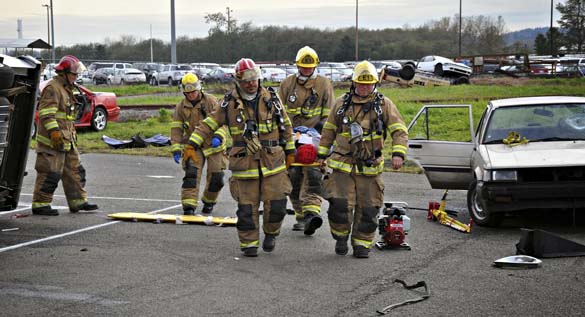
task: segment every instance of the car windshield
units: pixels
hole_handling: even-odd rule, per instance
[[[193,69],[190,66],[186,65],[179,65],[177,68],[177,70],[186,70],[190,71]]]
[[[517,135],[521,141],[525,139],[529,142],[548,141],[575,140],[585,140],[585,104],[547,104],[545,105],[538,105],[511,107],[502,107],[495,110],[492,114],[483,139],[484,144],[497,143],[501,143],[512,135]]]

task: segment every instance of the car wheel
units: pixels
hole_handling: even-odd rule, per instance
[[[151,77],[150,80],[150,85],[153,86],[157,86],[157,83],[155,78],[153,77]]]
[[[120,85],[124,85],[125,83],[123,79],[121,79],[120,84]]]
[[[467,198],[468,211],[475,224],[482,226],[494,227],[499,225],[503,220],[503,213],[496,213],[487,209],[483,207],[479,198],[479,194],[477,191],[477,181],[473,181],[470,185],[468,189]]]
[[[461,76],[455,80],[453,84],[455,85],[470,84],[469,78],[465,76]]]
[[[444,73],[442,64],[436,64],[434,68],[434,74],[438,76],[443,76]]]
[[[92,81],[94,86],[95,84],[97,87],[98,84],[97,79],[94,78]]]
[[[107,115],[105,110],[101,108],[96,108],[93,114],[91,121],[91,126],[93,130],[97,131],[101,131],[105,129],[107,125]]]
[[[173,86],[173,82],[172,78],[169,77],[168,80],[168,86],[171,87]]]
[[[0,64],[0,89],[7,89],[12,87],[13,86],[15,74],[13,69],[10,67]]]
[[[112,81],[109,79],[107,79],[107,83],[108,85],[112,85]]]

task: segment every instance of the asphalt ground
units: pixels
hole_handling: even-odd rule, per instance
[[[36,154],[31,152],[21,197],[21,208],[0,215],[0,316],[347,316],[377,316],[376,311],[390,305],[422,296],[422,289],[408,290],[393,281],[400,278],[410,285],[423,280],[432,293],[427,300],[393,309],[389,315],[415,316],[582,316],[585,311],[585,257],[547,258],[538,269],[500,269],[492,266],[493,260],[515,254],[515,244],[520,240],[520,228],[540,228],[585,245],[585,218],[582,210],[577,211],[575,220],[570,212],[551,211],[535,212],[508,218],[500,228],[473,227],[469,235],[426,220],[428,202],[441,200],[442,191],[431,189],[423,175],[384,173],[386,201],[406,201],[411,208],[407,213],[412,223],[407,239],[413,250],[373,250],[368,260],[336,255],[327,222],[311,237],[291,230],[294,216],[286,216],[275,250],[271,253],[260,251],[257,258],[242,258],[235,228],[199,225],[184,225],[113,221],[106,216],[115,212],[169,213],[180,214],[180,190],[182,170],[171,158],[94,154],[82,154],[82,161],[87,170],[87,188],[90,201],[100,204],[99,212],[72,214],[67,211],[61,185],[57,190],[54,206],[62,209],[59,217],[32,216],[30,212]],[[466,191],[449,191],[447,209],[458,211],[458,219],[467,223]],[[236,204],[224,187],[214,213],[218,216],[235,216]]]

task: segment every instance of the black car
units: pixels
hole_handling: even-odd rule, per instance
[[[113,76],[114,72],[114,68],[110,67],[106,68],[102,68],[98,69],[94,72],[92,79],[92,83],[95,85],[104,84],[111,84],[110,80],[110,76]]]
[[[205,83],[229,83],[234,81],[234,75],[233,77],[234,72],[233,69],[223,68],[216,68],[209,72],[204,79]]]
[[[133,67],[141,71],[145,74],[146,78],[146,83],[150,83],[150,81],[152,74],[160,69],[160,64],[156,63],[135,63],[134,62]]]

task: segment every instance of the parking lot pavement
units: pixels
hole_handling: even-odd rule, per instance
[[[473,227],[471,234],[464,234],[427,220],[425,208],[430,200],[440,200],[442,192],[430,188],[423,175],[384,173],[386,200],[405,201],[413,208],[407,212],[412,220],[411,231],[406,237],[412,251],[374,251],[368,260],[335,255],[327,221],[312,237],[290,230],[295,218],[287,215],[274,253],[261,252],[257,258],[242,258],[238,246],[237,235],[233,227],[118,222],[108,219],[107,213],[126,211],[179,214],[182,170],[169,158],[97,154],[82,154],[82,161],[87,170],[89,200],[100,204],[99,213],[68,214],[60,185],[54,205],[63,207],[59,217],[31,216],[29,207],[35,175],[33,166],[35,155],[31,153],[22,193],[20,210],[0,213],[0,228],[13,230],[0,232],[0,308],[5,316],[36,315],[53,316],[92,315],[195,316],[218,315],[251,316],[376,316],[376,310],[420,295],[392,282],[399,278],[410,284],[425,280],[431,291],[431,297],[425,301],[395,309],[395,313],[415,316],[448,315],[512,315],[581,316],[585,310],[584,257],[545,259],[541,268],[529,270],[507,270],[492,268],[491,263],[496,259],[513,254],[520,236],[519,228],[525,226],[544,229],[585,244],[585,227],[581,216],[574,225],[566,214],[546,212],[507,219],[502,228]],[[451,191],[446,208],[458,211],[458,220],[467,221],[465,191]],[[236,205],[224,187],[214,215],[234,216]]]

